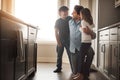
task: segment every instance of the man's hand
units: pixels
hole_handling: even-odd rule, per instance
[[[95,39],[96,37],[96,33],[89,29],[87,25],[85,29],[82,30],[87,34],[90,35],[92,39]]]
[[[87,28],[83,28],[83,30],[86,34],[90,35],[92,31],[88,28],[88,26],[85,27]]]

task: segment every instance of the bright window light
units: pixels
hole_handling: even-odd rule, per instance
[[[37,40],[40,41],[55,41],[54,28],[55,22],[57,18],[57,13],[58,15],[57,11],[58,7],[57,9],[57,0],[15,0],[15,16],[23,20],[28,23],[32,24],[36,26],[39,26],[40,30],[38,32]]]

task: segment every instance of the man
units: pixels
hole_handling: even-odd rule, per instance
[[[62,66],[62,58],[64,50],[64,47],[66,49],[70,63],[71,63],[70,57],[69,44],[69,24],[68,23],[71,18],[72,17],[68,16],[68,9],[69,11],[68,7],[64,6],[63,6],[59,8],[59,15],[60,17],[57,21],[56,19],[55,28],[55,34],[57,42],[57,48],[56,46],[57,56],[57,66],[56,64],[57,68],[57,69],[53,71],[56,72],[61,72]]]
[[[80,52],[81,38],[81,32],[79,30],[81,23],[80,18],[80,14],[79,16],[81,9],[82,11],[83,7],[78,5],[77,4],[74,8],[72,15],[73,15],[73,20],[72,18],[69,22],[70,36],[70,45],[71,59],[72,70],[74,75],[75,75],[80,71],[79,68],[78,61],[79,57],[78,53]],[[86,68],[88,69],[83,72],[84,76],[85,74],[84,80],[88,80],[89,73],[90,67],[91,64],[93,59],[94,53],[93,49],[91,47],[89,51],[87,54],[85,65],[86,66],[85,70]],[[92,30],[91,32],[88,28],[86,31],[86,33],[91,35],[92,37]],[[75,78],[75,76],[72,77]]]

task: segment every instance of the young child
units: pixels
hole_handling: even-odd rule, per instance
[[[80,11],[81,25],[79,31],[80,29],[81,35],[81,44],[79,56],[78,65],[78,73],[80,73],[80,76],[79,77],[83,78],[84,76],[84,80],[90,80],[88,79],[89,75],[89,73],[88,66],[84,63],[86,63],[85,60],[86,57],[89,49],[91,45],[91,41],[92,41],[91,35],[85,33],[87,26],[91,31],[94,26],[93,22],[93,18],[92,17],[89,9],[87,8],[85,8]]]

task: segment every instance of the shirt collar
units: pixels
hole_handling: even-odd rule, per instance
[[[77,25],[81,23],[81,20],[80,20],[76,22],[77,24]]]
[[[77,21],[77,22],[73,19],[71,20],[77,25],[79,25],[81,22],[81,20]]]

